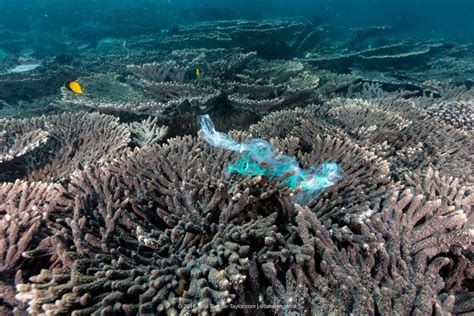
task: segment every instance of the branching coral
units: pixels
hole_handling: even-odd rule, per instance
[[[110,111],[117,116],[80,112],[18,120],[0,120],[0,182],[0,200],[0,313],[96,315],[100,314],[243,315],[356,314],[444,314],[473,312],[473,240],[472,111],[473,89],[447,82],[445,73],[432,77],[446,84],[424,80],[444,64],[455,65],[459,75],[472,73],[460,59],[471,57],[467,46],[441,42],[402,42],[398,39],[365,40],[384,27],[356,30],[353,39],[332,41],[337,29],[291,21],[238,21],[193,22],[151,34],[123,39],[97,37],[97,45],[79,49],[75,40],[64,49],[74,56],[45,57],[44,79],[39,73],[0,76],[0,92],[9,93],[0,106],[11,117],[31,106],[31,116],[43,105],[48,112],[59,99],[42,96],[53,94],[68,80],[78,80],[86,92],[80,95],[62,88],[62,109]],[[309,202],[306,208],[293,203],[301,188],[286,185],[292,176],[291,172],[271,177],[264,173],[244,177],[228,173],[227,167],[239,160],[236,154],[211,147],[197,134],[195,115],[209,113],[218,127],[240,143],[253,138],[267,139],[276,150],[274,159],[292,157],[296,171],[327,161],[339,164],[345,173],[344,179]],[[26,98],[43,88],[31,102],[20,102],[17,109],[11,99]],[[44,89],[47,81],[60,72],[52,84]],[[101,34],[114,31],[110,25]]]
[[[277,20],[255,21],[235,20],[233,21],[208,21],[199,23],[191,24],[181,28],[176,32],[162,39],[159,43],[162,47],[177,49],[180,48],[219,48],[242,47],[257,51],[263,57],[270,59],[289,57],[295,55],[302,42],[305,41],[304,46],[311,47],[317,43],[319,39],[317,36],[308,36],[313,29],[310,25],[298,22]]]
[[[147,80],[157,82],[163,82],[167,81],[176,82],[182,82],[185,80],[188,70],[179,66],[176,62],[168,62],[164,63],[151,63],[139,65],[128,65],[127,70]]]
[[[112,312],[151,313],[162,311],[170,313],[177,310],[198,312],[221,311],[236,298],[238,292],[244,290],[245,272],[250,255],[278,236],[272,225],[277,219],[275,204],[269,202],[273,199],[288,207],[289,201],[277,187],[259,191],[257,187],[236,185],[232,188],[223,182],[222,165],[214,162],[229,160],[229,155],[189,138],[171,140],[168,146],[154,147],[103,165],[100,169],[87,169],[73,178],[70,185],[71,201],[71,212],[56,236],[61,249],[75,250],[63,252],[65,268],[49,271],[45,270],[31,280],[37,284],[21,285],[19,299],[28,301],[30,313],[49,312],[73,312],[79,314],[108,311]],[[170,168],[180,157],[190,154],[193,158],[179,169]],[[65,290],[57,293],[53,288]],[[221,174],[221,179],[212,176]],[[57,294],[51,296],[51,290]]]
[[[220,92],[212,88],[198,86],[190,84],[171,82],[153,82],[142,80],[136,80],[132,78],[122,78],[116,75],[104,74],[88,77],[80,78],[79,81],[84,82],[85,92],[84,94],[77,95],[64,88],[62,90],[63,101],[85,107],[108,112],[117,113],[148,114],[163,117],[172,117],[176,114],[194,106],[199,109],[204,109],[211,108],[215,105],[215,101],[219,98]]]
[[[441,121],[446,123],[450,125],[467,131],[472,133],[474,130],[474,98],[469,101],[460,101],[444,102],[437,104],[430,108],[430,112]]]
[[[407,171],[417,171],[422,173],[431,165],[441,172],[457,177],[472,181],[472,174],[466,171],[466,165],[472,165],[472,137],[466,132],[452,127],[440,125],[438,121],[430,119],[423,119],[415,122],[404,129],[390,141],[395,149],[394,155],[390,159],[396,174],[403,174]]]
[[[474,198],[472,184],[464,184],[457,178],[451,176],[441,175],[438,171],[431,168],[428,168],[422,179],[417,173],[404,175],[410,187],[415,188],[416,192],[425,194],[432,199],[438,198],[447,205],[454,206],[458,209],[463,210],[468,217],[468,220],[471,216],[472,206],[474,202]]]
[[[100,159],[105,159],[125,148],[131,139],[127,128],[119,124],[116,118],[99,114],[90,114],[82,112],[51,116],[20,120],[5,120],[0,122],[4,129],[2,143],[4,150],[3,158],[0,166],[4,180],[11,180],[19,177],[23,177],[33,180],[43,180],[58,179],[67,175],[77,169]],[[16,173],[12,174],[8,167],[14,164]],[[15,138],[21,134],[22,138]]]
[[[415,43],[399,42],[401,43],[390,44],[348,53],[341,52],[330,55],[317,58],[308,58],[307,61],[313,65],[327,69],[335,70],[339,72],[345,72],[352,67],[358,67],[371,70],[375,69],[381,71],[385,70],[391,67],[396,67],[405,68],[416,63],[420,63],[421,60],[430,58],[444,49],[449,44],[439,43]]]
[[[288,154],[297,156],[303,167],[326,161],[338,162],[346,175],[342,181],[326,191],[321,198],[317,200],[315,204],[311,206],[321,220],[331,219],[338,221],[346,221],[353,216],[357,218],[367,216],[367,212],[371,213],[371,207],[385,195],[387,190],[391,191],[394,187],[390,183],[388,164],[373,153],[356,145],[347,139],[336,137],[317,137],[306,139],[309,151],[303,152],[300,145],[296,145],[299,138],[292,137],[284,141],[272,140],[276,147],[285,150],[291,150]]]
[[[388,110],[376,105],[374,102],[370,102],[357,99],[352,99],[344,100],[336,99],[328,103],[331,108],[328,112],[328,121],[341,128],[346,133],[359,142],[369,147],[382,146],[391,138],[397,135],[404,128],[410,125],[411,121],[397,113]],[[376,153],[382,154],[381,150]]]
[[[328,124],[320,121],[322,117],[327,117],[327,110],[312,106],[304,110],[298,109],[291,111],[284,111],[271,114],[258,125],[251,126],[250,131],[258,136],[269,135],[280,135],[285,139],[273,138],[272,143],[280,150],[291,156],[296,156],[304,168],[325,161],[333,161],[341,164],[346,176],[341,182],[326,192],[315,207],[315,210],[322,219],[336,218],[341,221],[344,216],[351,216],[346,208],[340,208],[340,203],[347,205],[353,203],[360,206],[359,214],[365,213],[370,206],[366,202],[377,200],[377,196],[383,196],[386,189],[391,190],[389,171],[388,163],[372,152],[352,141],[347,134]]]
[[[17,180],[15,183],[3,183],[0,187],[0,273],[2,277],[0,281],[0,305],[4,304],[11,308],[20,304],[15,298],[14,286],[28,277],[37,273],[40,268],[49,268],[55,260],[50,260],[50,253],[42,248],[49,243],[52,234],[48,227],[52,212],[56,212],[61,209],[61,191],[59,186],[40,182],[32,183]],[[38,261],[29,256],[28,252],[36,249]]]
[[[41,73],[0,74],[0,98],[10,103],[16,103],[19,101],[31,101],[39,97],[43,97],[50,96],[56,93],[59,88],[70,75],[65,71],[60,71],[49,66],[48,70]]]
[[[19,303],[27,304],[29,313],[72,313],[78,315],[96,313],[204,313],[225,314],[241,305],[262,305],[280,302],[282,307],[269,307],[272,312],[324,313],[332,311],[362,313],[454,311],[457,297],[464,297],[466,292],[456,285],[461,275],[465,275],[466,250],[473,238],[472,232],[465,226],[470,200],[459,196],[465,191],[450,180],[435,176],[436,183],[445,182],[459,193],[415,185],[400,194],[401,185],[391,182],[387,162],[349,138],[346,133],[323,125],[306,136],[301,135],[311,125],[318,126],[317,117],[326,110],[314,106],[287,112],[300,117],[302,122],[288,129],[285,139],[272,138],[272,144],[286,153],[297,156],[303,167],[326,161],[339,162],[346,173],[345,179],[305,209],[291,203],[293,192],[279,182],[267,182],[261,177],[242,179],[237,176],[226,178],[225,167],[236,159],[229,152],[212,148],[199,138],[183,137],[169,139],[167,143],[119,153],[74,173],[64,185],[60,211],[48,226],[53,238],[26,253],[33,259],[45,252],[55,259],[55,269],[46,269],[17,287]],[[248,133],[233,133],[233,139],[244,140],[250,137]],[[284,117],[285,111],[271,115],[270,123]],[[414,175],[407,182],[420,183]],[[457,310],[469,310],[459,305]],[[291,123],[281,119],[280,124]]]
[[[52,97],[37,97],[32,101],[28,101],[20,100],[16,103],[9,103],[5,102],[0,99],[0,117],[3,119],[8,119],[15,118],[17,119],[26,118],[44,115],[60,114],[62,112],[61,103],[57,96]]]
[[[0,248],[0,270],[4,272],[14,272],[19,266],[18,262],[22,259],[22,253],[27,250],[32,249],[32,245],[41,241],[42,234],[38,232],[48,217],[48,213],[54,210],[60,200],[59,197],[60,192],[56,186],[40,182],[32,184],[17,180],[15,183],[3,183],[0,192],[1,196],[0,213],[1,224],[0,237],[2,246]]]
[[[26,175],[29,170],[43,164],[48,155],[47,152],[54,143],[53,137],[47,132],[40,129],[28,131],[23,131],[12,124],[8,124],[8,121],[2,121],[1,124],[9,130],[0,131],[0,143],[1,147],[0,160],[0,180],[5,181]]]
[[[84,86],[85,94],[77,95],[65,88],[61,90],[63,101],[89,108],[120,111],[122,108],[124,111],[136,109],[137,113],[142,108],[146,108],[153,105],[152,100],[146,98],[142,92],[132,84],[114,74],[98,74],[88,77],[82,77],[77,80]]]
[[[449,263],[449,259],[443,256],[452,247],[466,248],[473,240],[473,231],[461,228],[466,219],[465,213],[449,207],[442,207],[438,200],[425,202],[422,195],[416,196],[408,190],[400,194],[395,193],[383,202],[376,211],[376,215],[362,222],[356,222],[354,226],[338,228],[334,226],[331,232],[321,224],[315,214],[306,209],[300,209],[296,218],[298,225],[297,232],[304,245],[310,245],[304,267],[308,281],[301,284],[310,289],[308,303],[312,305],[313,312],[320,313],[339,311],[360,314],[379,312],[383,314],[394,312],[402,314],[417,313],[423,314],[438,311],[452,311],[455,297],[445,294],[440,295],[444,284],[439,274],[441,269]]]
[[[139,147],[151,146],[163,140],[166,135],[168,131],[168,127],[164,126],[157,126],[158,119],[150,117],[148,119],[141,121],[128,124],[131,135],[131,139],[133,144]]]

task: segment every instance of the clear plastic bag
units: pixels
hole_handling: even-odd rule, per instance
[[[294,202],[301,205],[305,205],[318,196],[326,189],[341,180],[345,176],[340,166],[334,162],[328,162],[305,169],[300,168],[296,158],[281,154],[276,154],[274,148],[269,142],[259,139],[253,139],[240,143],[231,138],[228,134],[216,131],[209,115],[203,115],[199,117],[199,122],[201,126],[201,136],[211,145],[220,148],[235,151],[241,154],[241,158],[226,168],[228,173],[236,172],[245,175],[255,176],[259,175],[267,177],[271,179],[280,177],[287,174],[292,174],[281,181],[293,189],[300,189],[299,193],[295,195]]]

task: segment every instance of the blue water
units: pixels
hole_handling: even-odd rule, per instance
[[[70,1],[52,0],[0,0],[0,27],[21,30],[35,29],[52,30],[63,27],[72,27],[100,19],[96,12],[110,9],[125,8],[146,11],[145,16],[149,25],[156,25],[157,28],[166,27],[159,18],[163,13],[169,10],[185,12],[194,12],[193,19],[189,18],[188,22],[198,19],[205,20],[243,18],[252,19],[291,16],[306,16],[322,23],[333,23],[350,27],[378,24],[388,24],[404,35],[410,36],[441,37],[454,40],[474,41],[474,0],[398,0],[394,1],[366,0],[328,0],[322,1],[312,0],[262,0],[258,1],[244,0],[155,0],[119,0],[115,1],[87,0]]]

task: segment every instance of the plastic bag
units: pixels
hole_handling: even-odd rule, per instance
[[[295,195],[294,202],[301,205],[305,205],[318,196],[327,188],[333,185],[339,181],[344,177],[344,173],[338,164],[333,162],[328,162],[305,169],[300,168],[296,158],[281,154],[276,154],[274,148],[269,142],[259,139],[253,139],[239,143],[226,134],[221,132],[217,132],[211,120],[209,115],[199,116],[202,136],[210,145],[229,150],[235,151],[241,154],[241,158],[226,168],[228,173],[236,172],[244,175],[255,176],[260,175],[272,179],[280,177],[288,173],[293,174],[281,181],[293,189],[302,189],[299,193]]]

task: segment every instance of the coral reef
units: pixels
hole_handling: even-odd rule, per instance
[[[474,102],[470,101],[453,101],[451,102],[442,102],[434,106],[430,109],[432,114],[436,117],[443,122],[460,129],[462,129],[472,133],[474,128],[473,124],[474,118]]]
[[[129,128],[131,135],[131,143],[141,148],[147,146],[151,146],[158,143],[163,140],[167,133],[169,128],[166,126],[157,126],[158,119],[155,117],[153,120],[150,116],[148,119],[142,121],[136,122],[137,121],[129,123]]]
[[[55,268],[43,270],[27,284],[19,284],[17,299],[28,304],[29,313],[62,313],[87,314],[98,312],[125,313],[226,313],[234,306],[255,304],[266,305],[281,302],[271,309],[278,314],[279,307],[304,313],[321,313],[333,311],[363,313],[378,311],[417,312],[452,311],[455,304],[455,294],[443,291],[444,283],[440,271],[452,260],[445,256],[455,249],[466,249],[474,236],[471,231],[463,226],[467,219],[463,210],[407,189],[402,192],[396,190],[382,196],[367,214],[347,218],[347,224],[323,225],[318,218],[324,215],[318,206],[313,211],[290,204],[291,192],[275,183],[263,183],[257,178],[239,181],[237,176],[227,181],[224,174],[225,166],[232,158],[228,152],[212,148],[200,139],[186,137],[169,140],[168,144],[152,147],[105,162],[99,167],[90,166],[72,177],[65,189],[68,193],[63,201],[63,219],[52,224],[56,243],[49,251],[53,257],[62,257]],[[361,204],[356,203],[346,208],[347,214],[358,214]],[[28,252],[32,256],[40,251],[33,250]],[[343,164],[349,175],[351,167]],[[193,157],[185,163],[183,156]],[[244,139],[249,136],[241,134],[236,136]],[[179,161],[181,168],[173,168]]]
[[[61,201],[60,187],[55,184],[48,184],[40,182],[27,182],[18,180],[13,183],[3,183],[0,187],[0,270],[2,277],[0,283],[0,300],[2,307],[10,310],[16,306],[21,306],[19,301],[15,297],[15,284],[21,283],[22,278],[27,278],[39,272],[42,267],[54,266],[54,257],[48,262],[49,254],[47,248],[51,246],[52,233],[49,227],[53,218],[52,213],[59,212]],[[34,250],[36,260],[31,257],[28,252]]]
[[[443,315],[473,313],[474,241],[473,111],[474,91],[471,83],[473,46],[437,40],[399,39],[387,25],[350,29],[341,37],[338,27],[295,20],[262,20],[185,21],[204,12],[168,12],[153,27],[122,10],[97,12],[97,22],[48,33],[41,51],[26,50],[25,56],[0,60],[0,314],[126,315],[131,314],[208,315],[425,314]],[[218,128],[240,142],[257,137],[269,141],[278,153],[294,157],[302,170],[327,161],[339,164],[346,177],[303,207],[292,202],[301,189],[284,185],[291,172],[275,178],[229,174],[227,167],[241,157],[236,153],[209,146],[200,133],[195,117],[208,113]],[[2,48],[7,53],[19,53],[26,44],[38,45],[34,31],[25,32],[21,40],[0,29]],[[8,73],[8,69],[28,61],[40,63],[42,67],[23,73]],[[75,94],[63,85],[75,79],[84,87],[84,94]],[[113,37],[126,25],[131,26],[121,38]],[[140,11],[145,17],[154,18],[159,13]],[[161,10],[167,4],[153,4]]]
[[[16,120],[0,120],[0,126],[2,133],[2,158],[0,164],[0,178],[4,181],[10,181],[20,178],[26,178],[30,180],[45,181],[52,179],[59,179],[100,159],[104,159],[125,149],[130,141],[130,133],[126,126],[120,125],[115,117],[92,113],[79,112],[50,116],[43,116],[30,119]]]

